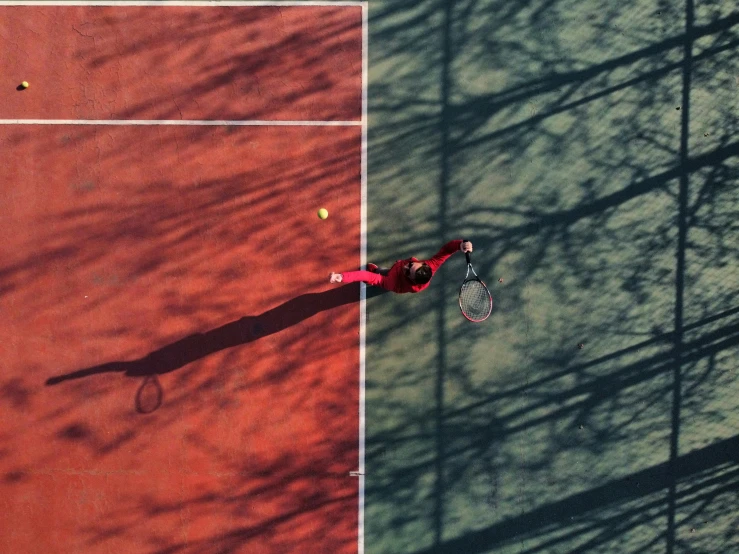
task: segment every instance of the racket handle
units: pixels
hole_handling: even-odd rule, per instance
[[[471,263],[471,259],[470,252],[465,252],[466,260],[467,264],[469,264]],[[462,242],[469,242],[465,239],[462,239]]]

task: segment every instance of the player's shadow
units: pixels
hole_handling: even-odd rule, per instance
[[[321,312],[359,301],[359,284],[350,284],[319,293],[312,293],[301,295],[259,315],[253,316],[246,316],[209,331],[190,335],[152,352],[140,359],[129,361],[115,361],[81,369],[49,378],[46,382],[47,386],[58,384],[65,381],[107,372],[123,372],[130,377],[143,377],[159,375],[174,371],[190,363],[225,349],[245,344],[258,339],[281,331]]]

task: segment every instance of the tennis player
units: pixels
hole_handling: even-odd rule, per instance
[[[473,248],[471,241],[453,240],[444,245],[438,253],[429,260],[421,261],[414,257],[404,260],[399,260],[389,269],[381,268],[374,264],[367,264],[367,270],[353,271],[341,273],[330,273],[330,283],[351,283],[359,281],[397,293],[417,293],[428,287],[433,275],[448,258],[457,251],[472,252]]]

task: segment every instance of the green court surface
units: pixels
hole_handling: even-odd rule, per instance
[[[739,206],[739,13],[734,2],[706,1],[394,1],[370,2],[368,236],[368,260],[383,263],[411,255],[430,256],[448,239],[466,237],[474,241],[473,263],[496,297],[493,316],[480,326],[467,323],[459,314],[455,295],[465,270],[462,256],[452,257],[424,294],[369,298],[367,308],[367,437],[365,545],[367,553],[739,553],[739,437],[737,433],[739,310],[736,213]]]

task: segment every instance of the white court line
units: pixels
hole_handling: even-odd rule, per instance
[[[343,7],[362,7],[367,3],[362,1],[294,1],[276,2],[241,0],[197,0],[193,1],[181,0],[134,0],[130,1],[122,0],[80,0],[48,2],[43,0],[0,0],[0,6],[116,6],[120,7],[131,6],[147,6],[152,7],[181,6],[204,7],[237,7],[241,6],[260,7],[309,7],[313,6],[322,7],[330,7],[334,6]]]
[[[359,373],[359,453],[358,468],[359,472],[358,509],[358,554],[364,554],[365,479],[365,459],[366,415],[365,406],[366,384],[366,295],[367,285],[363,282],[360,286]],[[368,120],[367,116],[368,102],[368,5],[365,1],[362,6],[362,82],[361,174],[360,259],[361,267],[364,268],[367,261],[367,178]]]
[[[352,121],[333,121],[269,120],[77,120],[55,119],[0,119],[0,125],[87,125],[148,126],[152,125],[173,126],[345,126],[359,126],[363,124],[362,120]]]

